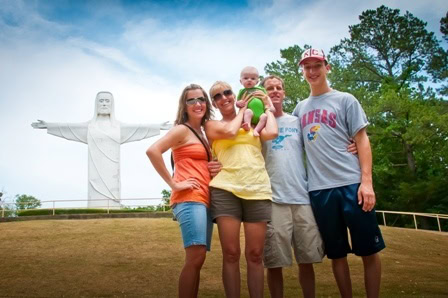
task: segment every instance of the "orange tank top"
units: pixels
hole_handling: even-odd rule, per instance
[[[202,203],[209,207],[210,203],[209,186],[208,186],[211,179],[208,168],[208,159],[204,146],[200,143],[195,143],[180,147],[174,150],[173,151],[173,156],[175,168],[173,180],[177,182],[183,181],[189,178],[196,178],[200,185],[200,189],[191,189],[179,191],[172,191],[170,201],[170,205],[185,202],[197,202]]]

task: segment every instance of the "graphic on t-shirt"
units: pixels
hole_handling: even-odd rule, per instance
[[[272,141],[273,145],[272,148],[275,149],[279,149],[283,148],[283,145],[281,143],[288,137],[293,136],[288,134],[289,135],[280,135],[275,139]]]
[[[317,137],[317,132],[319,131],[320,127],[320,125],[315,125],[310,128],[310,132],[307,135],[308,141],[311,142],[315,141]]]

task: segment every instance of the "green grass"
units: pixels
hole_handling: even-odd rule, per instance
[[[177,279],[183,263],[184,253],[182,246],[178,223],[166,218],[157,219],[147,218],[121,219],[61,220],[6,222],[0,224],[0,297],[175,297],[177,293]],[[448,234],[408,229],[382,227],[387,247],[381,254],[383,264],[382,297],[448,297]],[[216,228],[212,244],[212,250],[208,255],[201,274],[200,297],[224,297],[221,279],[221,251]],[[330,262],[326,259],[323,263],[316,265],[317,297],[340,297],[331,271]],[[361,259],[350,255],[349,260],[353,285],[353,289],[355,297],[364,297],[363,275]],[[285,297],[300,297],[300,290],[297,280],[297,267],[293,266],[284,270],[285,286]],[[245,279],[245,262],[242,256],[241,268],[242,272],[242,297],[249,297]],[[270,297],[265,282],[265,296]]]

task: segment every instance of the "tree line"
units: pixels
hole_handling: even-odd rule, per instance
[[[377,209],[438,213],[448,214],[448,74],[448,52],[441,46],[448,41],[448,12],[440,21],[440,30],[443,36],[443,41],[438,40],[434,33],[426,30],[427,23],[415,17],[409,11],[401,15],[400,10],[389,8],[383,5],[374,10],[365,10],[359,17],[359,23],[349,26],[349,37],[332,47],[327,58],[332,67],[328,78],[332,88],[351,93],[356,96],[364,108],[370,124],[368,130],[373,152],[373,174],[375,191],[377,196]],[[280,50],[281,59],[267,64],[264,71],[269,75],[278,75],[284,79],[287,98],[284,103],[286,111],[292,112],[297,103],[309,96],[310,90],[297,65],[304,50],[311,48],[311,45],[294,45],[288,48]]]

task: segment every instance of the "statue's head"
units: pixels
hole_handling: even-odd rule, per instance
[[[113,96],[110,92],[106,92],[102,91],[97,94],[95,104],[96,102],[96,115],[94,116],[101,115],[111,115],[113,111]]]

